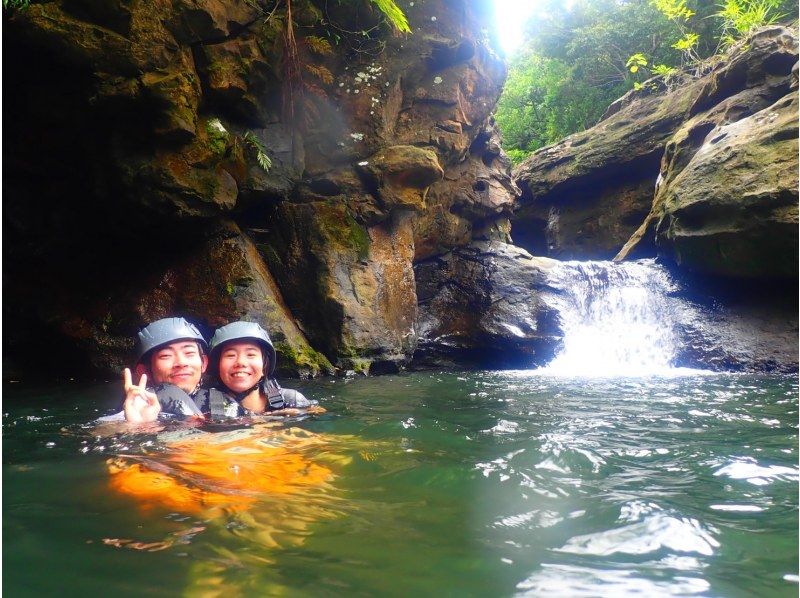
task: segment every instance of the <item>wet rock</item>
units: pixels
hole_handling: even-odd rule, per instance
[[[154,133],[179,141],[190,141],[195,135],[198,105],[201,97],[200,83],[194,68],[191,52],[187,50],[177,54],[174,62],[168,67],[160,71],[151,71],[141,76],[142,94],[146,99],[163,107],[159,116],[159,121],[154,128]]]
[[[796,91],[752,116],[713,128],[685,168],[665,183],[663,213],[656,229],[656,242],[661,253],[671,258],[680,268],[713,276],[748,279],[765,278],[796,279],[798,274],[798,101]]]
[[[754,287],[746,295],[739,292],[738,284],[691,276],[679,294],[687,301],[685,307],[674,314],[677,335],[680,341],[676,362],[677,366],[723,371],[796,373],[798,369],[798,290],[796,284],[774,283],[763,283]]]
[[[415,232],[415,259],[420,260],[467,244],[476,239],[510,242],[509,221],[519,190],[509,176],[510,163],[506,155],[499,151],[499,136],[493,122],[489,121],[471,145],[464,159],[450,168],[442,181],[433,184],[428,195],[428,209],[418,217]]]
[[[514,219],[512,234],[516,241],[535,252],[563,258],[611,258],[625,245],[618,257],[656,256],[654,240],[655,223],[660,215],[657,181],[667,182],[680,171],[675,162],[685,165],[701,144],[711,128],[745,118],[769,106],[788,93],[791,82],[790,72],[797,59],[796,35],[783,27],[770,27],[756,33],[749,41],[734,49],[727,59],[706,65],[707,72],[699,78],[684,74],[666,83],[658,79],[647,81],[642,90],[634,90],[613,104],[598,125],[535,153],[514,171],[514,177],[522,192],[520,207]]]
[[[222,41],[232,33],[237,33],[244,27],[254,21],[262,13],[256,4],[242,0],[223,1],[219,0],[174,0],[171,17],[168,22],[177,39],[180,43],[188,45],[201,42]]]
[[[281,204],[275,219],[277,224],[257,237],[257,245],[276,277],[287,302],[292,305],[299,324],[311,342],[343,370],[396,371],[405,365],[416,342],[414,327],[416,311],[416,296],[411,262],[413,255],[411,215],[400,213],[383,223],[369,227],[360,226],[341,201],[330,200],[298,204]]]
[[[254,35],[244,35],[241,37],[227,40],[222,43],[203,45],[196,51],[199,67],[204,78],[209,101],[223,110],[229,111],[232,116],[262,127],[268,125],[274,116],[269,107],[262,99],[270,94],[270,89],[279,86],[268,61]]]
[[[422,211],[425,207],[425,197],[430,186],[444,176],[436,155],[433,151],[410,146],[390,146],[358,164],[369,180],[369,185],[375,189],[384,207],[389,210],[397,207]]]
[[[794,33],[782,27],[768,27],[756,33],[750,42],[745,42],[733,51],[729,60],[718,64],[710,75],[698,81],[702,86],[698,100],[692,108],[694,115],[679,128],[666,145],[652,205],[647,216],[616,256],[616,260],[653,255],[660,251],[656,245],[656,231],[665,215],[665,201],[675,181],[681,178],[684,170],[706,144],[714,130],[748,118],[772,105],[791,92],[791,70],[797,59],[797,39]],[[765,175],[758,183],[751,182],[764,188],[775,187],[774,178]],[[761,168],[754,166],[751,171],[757,178]],[[731,187],[732,198],[738,194],[738,189]],[[715,204],[715,192],[710,190],[710,197]],[[717,248],[708,247],[713,255]],[[715,179],[722,173],[712,173]],[[669,250],[662,254],[669,257]],[[736,169],[741,172],[741,164]],[[709,224],[713,226],[713,217]]]
[[[547,258],[533,257],[521,248],[497,241],[479,241],[440,256],[419,262],[415,267],[419,305],[418,331],[419,343],[414,358],[414,367],[469,365],[484,367],[525,368],[548,363],[562,342],[555,299],[558,291],[547,284],[547,271],[558,262]]]
[[[344,369],[383,371],[400,369],[414,353],[416,305],[413,260],[480,239],[508,239],[508,221],[516,191],[490,119],[505,76],[505,65],[483,30],[493,11],[489,2],[430,0],[408,12],[414,32],[411,36],[394,35],[369,5],[327,6],[331,27],[323,27],[310,9],[295,13],[298,64],[286,62],[284,5],[270,18],[244,0],[156,0],[146,3],[55,0],[15,14],[4,29],[12,49],[21,48],[10,72],[37,101],[14,100],[15,122],[9,140],[19,149],[4,164],[13,174],[8,181],[14,288],[8,290],[4,310],[23,326],[42,321],[50,340],[72,342],[81,329],[81,360],[100,368],[120,360],[119,351],[93,331],[102,330],[107,302],[116,302],[109,334],[113,341],[134,333],[143,320],[175,310],[210,321],[255,314],[257,307],[236,307],[223,284],[210,284],[202,301],[192,277],[178,271],[190,265],[211,280],[237,269],[236,259],[253,271],[253,256],[242,248],[216,256],[226,264],[187,259],[183,252],[205,256],[231,222],[254,238],[269,267],[252,280],[274,279],[286,307],[313,348]],[[61,302],[38,300],[25,272],[38,272]],[[153,288],[152,292],[130,293],[145,306],[126,317],[125,285]],[[371,30],[370,36],[341,34],[338,46],[329,35],[334,23],[344,30]],[[135,280],[104,280],[116,270],[136,269]],[[48,151],[24,140],[46,138]],[[199,300],[197,309],[169,297]],[[86,302],[87,288],[104,299]],[[298,355],[312,350],[293,346]]]

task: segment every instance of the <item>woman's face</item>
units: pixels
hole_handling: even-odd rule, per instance
[[[264,360],[261,349],[256,343],[246,342],[234,342],[224,345],[220,354],[219,371],[221,381],[226,387],[235,392],[243,392],[255,386],[263,376],[265,367]]]

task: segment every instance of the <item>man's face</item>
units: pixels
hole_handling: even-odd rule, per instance
[[[185,340],[165,345],[154,350],[150,358],[150,371],[153,381],[157,384],[170,383],[175,385],[187,392],[193,391],[200,382],[201,377],[207,366],[207,357],[201,354],[197,342]]]

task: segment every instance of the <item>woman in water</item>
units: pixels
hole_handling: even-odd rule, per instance
[[[254,414],[292,415],[303,413],[321,413],[326,411],[294,389],[281,389],[274,377],[276,362],[276,352],[266,331],[257,323],[237,321],[217,329],[210,342],[209,370],[215,385],[225,397],[224,404],[218,406],[219,400],[212,400],[208,407],[212,415],[240,416]]]

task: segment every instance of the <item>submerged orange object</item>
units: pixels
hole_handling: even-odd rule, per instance
[[[109,460],[110,487],[116,492],[134,497],[142,509],[160,508],[199,515],[215,508],[237,511],[246,510],[255,502],[277,496],[301,495],[305,490],[323,486],[333,477],[330,469],[312,462],[304,453],[325,443],[320,437],[298,429],[277,429],[271,426],[255,426],[245,434],[202,434],[168,444],[166,451],[142,456],[133,455]]]

